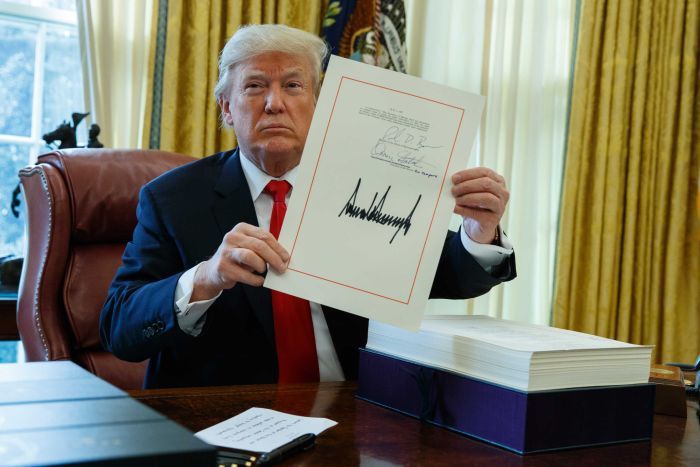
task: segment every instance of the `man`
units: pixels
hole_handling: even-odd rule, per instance
[[[141,191],[137,226],[113,282],[99,321],[103,345],[120,358],[135,361],[150,359],[144,387],[187,386],[353,379],[357,374],[358,348],[366,343],[368,320],[261,288],[267,266],[283,273],[290,256],[271,233],[281,222],[279,209],[290,196],[315,105],[326,46],[317,36],[277,24],[243,27],[228,42],[221,53],[219,80],[215,92],[224,124],[234,129],[240,146],[176,169],[147,184]],[[453,176],[455,212],[465,217],[461,234],[448,233],[431,294],[435,298],[465,298],[482,294],[495,285],[515,276],[512,248],[489,245],[503,240],[498,225],[509,197],[502,177],[487,168],[460,171]],[[290,318],[309,327],[307,332],[285,320]],[[303,350],[310,338],[310,354]]]

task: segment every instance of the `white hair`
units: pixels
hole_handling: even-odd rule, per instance
[[[320,38],[310,33],[283,25],[277,24],[264,24],[260,25],[246,25],[239,28],[228,41],[221,52],[219,62],[219,78],[214,90],[214,94],[217,101],[225,94],[229,92],[232,79],[230,71],[239,63],[257,55],[269,52],[281,52],[306,57],[312,66],[313,90],[317,93],[321,77],[322,65],[329,52],[327,44]]]

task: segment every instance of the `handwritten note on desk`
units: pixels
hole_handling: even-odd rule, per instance
[[[199,438],[208,444],[231,449],[259,452],[269,452],[306,433],[313,433],[317,435],[329,428],[335,426],[337,422],[324,418],[305,417],[288,414],[268,409],[253,407],[240,414],[195,434]]]
[[[484,98],[406,75],[333,56],[330,62],[316,107],[279,240],[290,254],[288,270],[280,275],[268,270],[264,286],[371,319],[414,330],[419,327],[427,302],[455,203],[451,190],[451,175],[466,168],[484,104]]]

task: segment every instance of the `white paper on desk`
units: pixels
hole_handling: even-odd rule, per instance
[[[329,428],[335,426],[337,422],[324,418],[305,417],[288,414],[269,409],[253,407],[240,414],[213,426],[196,433],[195,436],[209,444],[226,448],[258,452],[269,452],[306,433],[313,433],[317,435]]]
[[[288,270],[282,276],[269,270],[264,286],[359,315],[409,329],[418,329],[428,298],[454,205],[451,193],[451,174],[466,167],[483,108],[484,98],[399,73],[332,56],[306,142],[296,182],[279,239],[291,256]]]

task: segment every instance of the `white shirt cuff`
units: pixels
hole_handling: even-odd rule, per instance
[[[483,244],[473,241],[466,233],[462,224],[460,228],[460,234],[462,243],[467,252],[471,254],[477,262],[483,267],[486,272],[491,273],[492,268],[499,265],[508,257],[513,253],[513,246],[499,225],[498,225],[501,246],[489,244]]]
[[[174,299],[176,316],[180,329],[188,334],[196,337],[201,333],[206,319],[206,312],[211,305],[221,294],[221,291],[215,298],[190,303],[190,299],[194,288],[194,278],[197,270],[202,263],[186,271],[180,278],[177,284]]]

